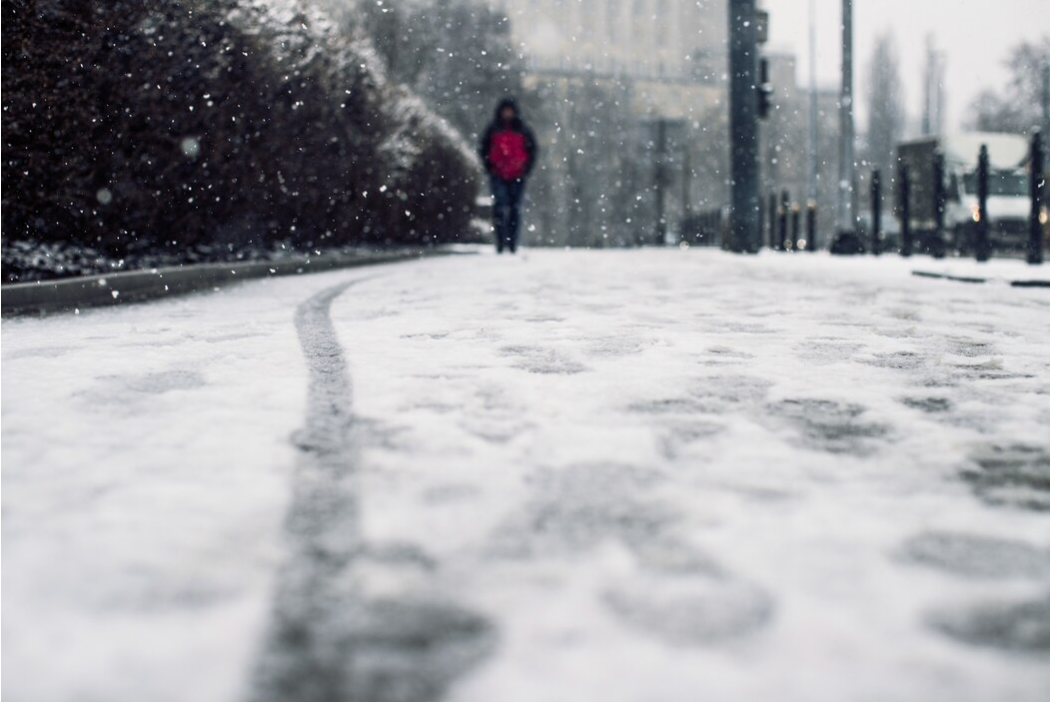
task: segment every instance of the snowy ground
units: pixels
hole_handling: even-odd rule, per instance
[[[1046,701],[1050,682],[1050,291],[914,278],[915,262],[768,254],[752,258],[696,251],[528,252],[524,258],[463,257],[249,283],[217,293],[72,316],[3,320],[3,694],[6,700],[374,700],[529,701]]]

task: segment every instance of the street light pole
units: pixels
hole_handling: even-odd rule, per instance
[[[757,253],[761,245],[760,226],[758,143],[758,102],[756,0],[728,0],[729,8],[730,66],[730,91],[731,207],[731,230],[730,249],[736,252]]]
[[[1046,60],[1042,66],[1042,127],[1041,132],[1044,150],[1044,163],[1050,161],[1050,60]]]
[[[817,151],[818,129],[818,99],[816,81],[816,17],[815,0],[809,0],[809,97],[807,175],[807,211],[813,211],[818,200],[817,177],[818,158]],[[808,251],[816,250],[817,242],[812,238],[807,241]],[[815,226],[814,231],[810,232],[810,238],[815,234]]]
[[[842,0],[842,81],[840,101],[840,158],[839,171],[838,226],[840,232],[852,234],[855,230],[855,220],[853,190],[855,177],[854,156],[853,72],[853,49],[852,0]]]

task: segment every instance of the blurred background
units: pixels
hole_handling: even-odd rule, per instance
[[[284,252],[363,246],[428,245],[488,240],[486,191],[475,156],[476,142],[500,96],[515,95],[538,137],[543,156],[528,190],[527,245],[613,247],[681,241],[716,244],[730,198],[728,79],[728,3],[714,0],[348,0],[167,0],[94,4],[61,0],[3,0],[3,281],[8,282],[169,263],[283,256]],[[1050,54],[1048,9],[1043,0],[886,2],[855,2],[856,183],[850,186],[863,224],[872,168],[880,169],[889,204],[895,188],[897,149],[901,141],[954,132],[1003,132],[1025,137],[1042,121],[1043,80]],[[760,44],[771,92],[758,146],[762,207],[812,208],[818,213],[814,245],[830,246],[839,194],[841,1],[766,0],[760,3]],[[883,222],[892,236],[894,214],[891,204]]]

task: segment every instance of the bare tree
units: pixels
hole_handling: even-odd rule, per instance
[[[1041,123],[1040,103],[1041,83],[1040,69],[1050,58],[1050,37],[1044,37],[1036,42],[1023,42],[1012,49],[1005,63],[1011,73],[1011,79],[1002,92],[990,90],[983,91],[971,104],[968,125],[980,131],[1008,132],[1024,134]]]
[[[892,174],[895,148],[901,137],[905,118],[899,60],[894,35],[888,32],[878,37],[869,66],[868,91],[869,100],[868,113],[867,160],[885,174]]]
[[[406,85],[453,125],[467,140],[474,141],[487,123],[499,98],[510,95],[518,98],[528,113],[535,106],[533,97],[524,87],[524,62],[515,50],[509,18],[495,6],[480,0],[404,0],[398,3],[377,3],[373,0],[362,0],[354,5],[341,0],[327,0],[337,11],[346,29],[360,28],[369,38],[384,61],[390,79]]]

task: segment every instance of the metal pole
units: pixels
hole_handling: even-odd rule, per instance
[[[934,133],[940,135],[943,131],[945,112],[945,96],[944,81],[946,61],[944,51],[936,51],[935,55],[936,83],[935,87],[936,109],[933,122]]]
[[[840,232],[855,232],[855,217],[853,205],[854,167],[854,128],[853,105],[853,47],[852,0],[842,0],[842,81],[840,101],[840,147],[838,217],[838,227]]]
[[[655,244],[662,247],[666,241],[665,186],[666,133],[667,121],[661,118],[656,121],[656,149],[654,169],[654,183],[656,191],[656,215]]]
[[[816,238],[817,220],[817,208],[816,201],[811,201],[808,203],[806,220],[807,234],[807,251],[812,252],[817,252]]]
[[[991,248],[989,240],[989,226],[987,205],[989,180],[989,156],[987,146],[982,144],[979,152],[977,174],[978,206],[975,247],[976,261],[983,262],[989,260],[991,253]]]
[[[933,173],[934,215],[935,231],[932,252],[935,257],[940,258],[946,256],[947,248],[944,238],[944,217],[946,205],[946,190],[944,181],[945,175],[945,158],[943,153],[939,150],[934,154]]]
[[[767,245],[765,225],[767,219],[766,214],[766,204],[763,198],[760,197],[759,201],[760,215],[759,213],[761,245],[763,248]]]
[[[1050,60],[1047,60],[1042,67],[1042,137],[1044,149],[1044,165],[1050,158]]]
[[[1030,185],[1031,191],[1031,208],[1029,224],[1029,237],[1026,261],[1034,266],[1043,263],[1042,229],[1044,224],[1040,221],[1044,201],[1045,181],[1045,167],[1042,134],[1037,129],[1032,136],[1031,151]]]
[[[881,175],[880,170],[876,169],[872,171],[871,182],[871,198],[872,220],[871,243],[871,253],[877,256],[881,254],[882,250],[881,244],[882,228],[881,222],[882,206],[882,198]]]
[[[798,204],[794,203],[791,208],[792,234],[792,251],[798,251],[801,231],[801,227],[800,208]]]
[[[692,214],[692,171],[689,133],[686,131],[683,141],[682,194],[682,203],[683,215],[687,217]],[[688,130],[688,125],[684,128]]]
[[[730,247],[732,251],[757,253],[760,247],[758,133],[758,118],[756,4],[755,0],[729,0],[730,74],[730,91],[731,197],[731,236]]]
[[[910,210],[910,175],[908,166],[902,163],[899,168],[898,179],[898,199],[901,235],[901,248],[900,252],[903,257],[908,257],[912,255],[913,244],[911,231]]]
[[[790,197],[788,191],[784,190],[781,194],[781,200],[778,212],[779,225],[778,244],[778,250],[783,251],[787,251],[788,231],[787,233],[788,223],[787,219]]]
[[[769,210],[768,214],[769,232],[769,245],[771,249],[778,249],[777,238],[777,223],[778,219],[777,206],[777,196],[775,192],[769,194],[768,206]]]
[[[818,160],[817,156],[818,126],[817,118],[818,112],[818,101],[816,81],[816,17],[815,0],[809,0],[809,96],[807,174],[807,200],[814,203],[818,200],[817,183],[817,168]],[[807,243],[811,250],[816,248],[816,240],[807,239]]]

